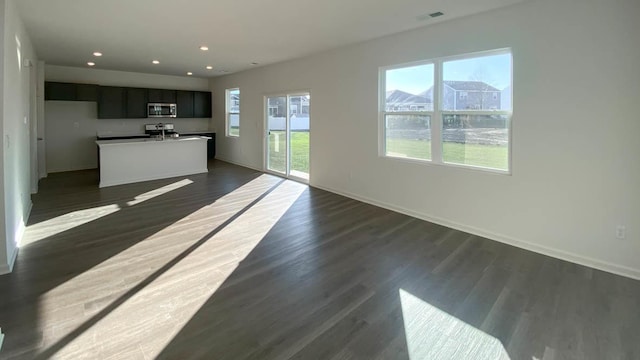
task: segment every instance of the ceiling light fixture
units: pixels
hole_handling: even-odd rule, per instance
[[[188,72],[186,73],[188,76],[192,76],[194,74],[192,72]]]
[[[101,52],[97,52],[97,51],[92,54],[97,57],[101,57],[103,54]]]
[[[155,64],[159,64],[161,63],[157,60],[153,60],[152,63]]]
[[[206,66],[207,71],[208,70],[212,70],[214,68],[211,66]]]
[[[207,51],[210,49],[206,46],[200,46],[200,47],[199,49],[203,51]]]
[[[87,62],[87,65],[90,66],[94,66],[97,65],[93,62]]]

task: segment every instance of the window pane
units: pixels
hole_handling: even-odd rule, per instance
[[[228,112],[233,113],[239,113],[240,109],[239,104],[240,106],[240,93],[239,89],[232,89],[230,90],[229,91],[229,107]]]
[[[484,167],[508,171],[508,156],[509,128],[510,116],[504,115],[461,115],[443,114],[443,161],[447,163],[460,164]]]
[[[228,133],[229,136],[239,136],[239,114],[229,114],[229,118],[228,123],[229,126]]]
[[[308,179],[309,175],[309,145],[310,123],[309,115],[310,95],[302,95],[300,96],[289,96],[289,102],[290,124],[290,174],[302,178]]]
[[[434,66],[432,63],[423,65],[387,70],[385,76],[386,81],[385,88],[386,93],[385,111],[389,112],[406,111],[433,111],[433,100]]]
[[[386,140],[385,152],[386,156],[402,157],[427,160],[431,160],[431,134],[430,125],[431,117],[428,115],[399,115],[385,114]]]
[[[511,111],[512,107],[511,102],[511,72],[512,65],[511,54],[503,54],[477,57],[443,62],[442,106],[443,110],[502,110]]]

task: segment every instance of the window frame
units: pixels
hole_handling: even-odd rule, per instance
[[[432,162],[433,158],[433,146],[431,150],[431,159],[424,159],[409,157],[403,157],[387,155],[386,142],[386,115],[430,116],[431,141],[433,145],[433,128],[435,117],[435,89],[437,85],[437,80],[434,76],[434,93],[432,101],[433,103],[433,110],[417,111],[386,111],[386,72],[392,70],[425,65],[433,65],[435,71],[435,62],[431,60],[425,60],[388,66],[380,68],[379,77],[379,87],[380,91],[379,98],[379,126],[381,130],[379,132],[379,156],[388,158],[399,159],[407,161]]]
[[[473,170],[504,175],[512,175],[513,92],[513,52],[511,48],[502,48],[493,50],[475,52],[392,65],[379,68],[379,101],[378,111],[379,115],[378,156],[388,159],[413,163],[443,166]],[[471,109],[459,110],[444,110],[442,95],[444,93],[443,66],[445,62],[505,54],[509,54],[511,58],[510,81],[509,87],[511,102],[511,110],[475,110]],[[445,162],[443,158],[443,119],[445,115],[503,115],[508,117],[507,138],[508,138],[507,151],[507,170],[474,165]],[[386,71],[428,64],[434,64],[433,100],[433,111],[397,112],[386,112]],[[431,131],[431,160],[424,159],[386,155],[386,125],[385,118],[387,114],[410,115],[431,115],[430,127]]]
[[[233,88],[229,88],[225,90],[225,136],[232,138],[240,138],[240,96],[241,92],[239,87],[235,87]],[[238,115],[238,133],[237,135],[230,133],[231,125],[231,115]],[[237,111],[231,111],[232,107],[233,109],[231,96],[234,91],[238,91],[238,102]]]

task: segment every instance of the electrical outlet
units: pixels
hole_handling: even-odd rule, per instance
[[[626,227],[623,225],[618,225],[616,229],[616,238],[622,240],[624,240],[626,237]]]

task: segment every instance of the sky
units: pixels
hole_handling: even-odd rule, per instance
[[[443,62],[443,79],[463,81],[470,80],[478,80],[483,81],[501,90],[511,84],[511,54],[495,55]],[[434,68],[433,64],[427,64],[407,68],[388,70],[386,73],[386,91],[399,90],[414,94],[418,94],[433,86],[433,78]]]

